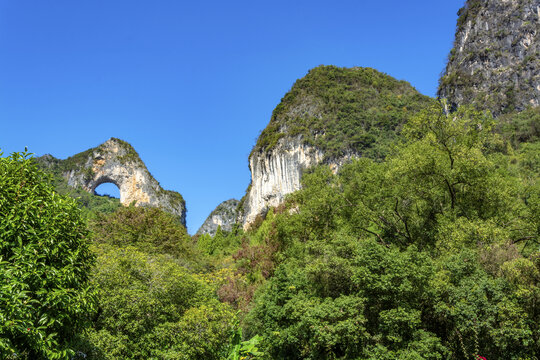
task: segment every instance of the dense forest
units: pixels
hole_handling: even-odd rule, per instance
[[[450,114],[444,104],[432,102],[409,119],[387,145],[385,159],[360,157],[334,172],[326,165],[315,167],[302,176],[303,189],[290,195],[282,205],[272,209],[244,232],[239,225],[231,231],[190,237],[178,218],[157,208],[121,207],[116,199],[95,196],[67,186],[62,178],[47,173],[26,152],[0,158],[0,352],[5,359],[443,359],[536,359],[540,354],[540,130],[540,110],[536,108],[494,119],[490,113],[463,106]]]

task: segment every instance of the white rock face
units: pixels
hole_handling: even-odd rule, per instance
[[[268,210],[281,204],[284,200],[286,195],[301,189],[301,178],[305,170],[324,161],[330,166],[331,170],[335,173],[346,163],[359,156],[358,154],[350,153],[338,159],[328,161],[324,159],[324,153],[319,149],[303,144],[300,136],[293,139],[283,137],[271,151],[255,153],[250,156],[249,161],[251,173],[251,184],[243,208],[243,214],[239,214],[239,222],[243,224],[244,231],[248,229],[258,215],[265,215]]]
[[[80,186],[87,191],[93,193],[98,186],[104,183],[114,183],[119,189],[121,203],[126,206],[132,204],[136,206],[144,206],[161,207],[165,210],[180,217],[185,226],[185,203],[180,194],[162,189],[159,184],[150,173],[131,145],[119,139],[112,138],[99,146],[90,150],[87,155],[83,153],[75,155],[81,159],[73,163],[74,168],[63,173],[69,185],[74,187]]]
[[[268,209],[278,205],[283,202],[285,195],[301,189],[300,179],[304,170],[319,163],[323,160],[324,155],[321,151],[303,144],[300,138],[296,138],[292,140],[287,140],[281,139],[276,146],[269,152],[255,153],[250,156],[249,163],[252,176],[251,183],[251,187],[245,201],[243,218],[242,220],[245,230],[252,223],[259,214],[265,214]]]

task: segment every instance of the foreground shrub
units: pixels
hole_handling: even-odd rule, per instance
[[[15,153],[7,158],[0,159],[0,357],[23,359],[65,359],[74,354],[71,344],[84,325],[87,318],[93,307],[93,294],[89,286],[89,274],[94,259],[86,240],[87,230],[74,200],[55,193],[48,177],[38,169],[26,153]]]
[[[93,280],[99,289],[99,311],[92,330],[88,334],[88,343],[82,351],[93,359],[147,359],[151,358],[170,359],[218,359],[226,351],[235,315],[229,306],[218,301],[214,288],[198,275],[190,273],[182,264],[180,260],[170,255],[146,253],[133,246],[118,247],[106,244],[99,244],[97,266]]]

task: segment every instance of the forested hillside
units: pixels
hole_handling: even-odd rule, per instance
[[[410,120],[403,131],[404,136],[383,163],[363,158],[346,165],[336,176],[327,166],[320,166],[303,177],[303,189],[291,195],[286,203],[270,212],[264,221],[249,233],[217,234],[212,243],[206,238],[203,249],[214,256],[221,253],[224,261],[231,255],[237,272],[218,292],[221,298],[242,311],[244,330],[248,337],[262,335],[260,346],[268,359],[470,359],[477,353],[489,359],[534,359],[539,350],[538,303],[540,294],[539,207],[540,144],[537,130],[524,124],[538,117],[538,110],[497,121],[484,112],[462,107],[456,113],[446,114],[443,107],[435,105]],[[526,142],[515,141],[516,128],[524,129]]]
[[[11,220],[2,224],[2,308],[1,347],[4,357],[19,359],[62,358],[114,359],[470,359],[477,354],[490,359],[533,359],[539,355],[540,277],[540,135],[537,128],[538,109],[494,121],[490,114],[465,107],[448,115],[440,105],[434,105],[410,119],[384,162],[361,158],[346,165],[335,175],[326,164],[310,170],[302,179],[303,187],[246,232],[237,226],[227,233],[219,229],[213,238],[207,234],[191,238],[177,218],[156,208],[102,206],[101,201],[81,200],[89,232],[84,236],[96,262],[86,277],[73,278],[67,290],[85,286],[87,311],[77,312],[78,326],[58,339],[57,327],[44,324],[70,324],[76,313],[64,313],[61,305],[68,294],[56,293],[58,308],[28,308],[20,304],[42,302],[39,288],[22,287],[16,298],[6,296],[16,270],[22,285],[33,267],[19,260],[19,255],[41,264],[39,254],[32,251],[40,239],[26,236],[21,244],[26,253],[13,252],[12,238],[5,236],[20,204],[39,207],[40,200],[19,202],[31,176],[43,183],[51,182],[31,162],[2,157],[3,181],[1,209]],[[35,213],[26,211],[25,229],[35,228]],[[25,169],[20,178],[13,177],[17,169]],[[72,269],[61,267],[68,280]],[[50,193],[53,185],[42,185]]]

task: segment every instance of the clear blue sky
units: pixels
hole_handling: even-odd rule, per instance
[[[239,1],[123,0],[0,0],[0,148],[6,154],[27,148],[38,156],[47,153],[63,158],[98,145],[113,136],[124,139],[133,145],[151,172],[164,188],[180,192],[186,198],[188,231],[193,234],[220,201],[242,197],[249,182],[248,155],[259,133],[268,123],[272,110],[296,80],[318,64],[373,67],[397,78],[407,80],[423,94],[435,96],[438,79],[452,45],[458,10],[465,0],[311,1]]]

